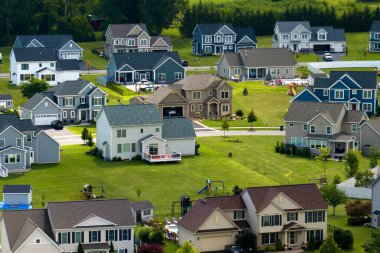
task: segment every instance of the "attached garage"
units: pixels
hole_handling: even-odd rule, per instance
[[[205,237],[201,237],[200,240],[200,250],[201,252],[218,251],[224,251],[226,245],[234,244],[233,236],[231,235],[227,235],[225,236],[219,236]]]
[[[183,117],[183,106],[178,106],[176,107],[163,107],[163,117]]]
[[[331,45],[329,44],[317,44],[313,45],[313,51],[316,52],[330,51],[331,49]]]
[[[72,59],[79,60],[80,58],[80,53],[78,52],[68,52],[66,53],[62,53],[62,58],[65,59]]]
[[[53,120],[57,120],[59,119],[59,115],[57,114],[38,114],[34,116],[34,125],[50,125]]]

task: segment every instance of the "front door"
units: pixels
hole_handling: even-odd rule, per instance
[[[357,106],[354,102],[354,104],[352,104],[352,110],[357,110]]]
[[[216,49],[216,54],[218,54],[222,53],[222,51],[221,46],[216,46],[215,51]]]
[[[86,121],[87,119],[87,112],[83,110],[82,110],[80,114],[80,118],[82,121]]]
[[[145,74],[140,74],[140,82],[142,80],[146,80],[146,74],[144,73]]]
[[[297,51],[297,44],[293,44],[293,51]]]
[[[136,222],[141,222],[142,218],[141,211],[137,211],[136,214]]]
[[[296,236],[296,232],[289,232],[288,235],[288,241],[289,245],[293,245],[296,244],[297,239]]]

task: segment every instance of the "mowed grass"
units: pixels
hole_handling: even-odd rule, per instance
[[[93,42],[88,42],[78,43],[80,47],[84,48],[83,55],[83,60],[92,67],[98,69],[106,69],[106,65],[108,64],[108,60],[104,58],[92,53],[91,50],[95,48],[104,48],[105,41],[95,41]]]
[[[9,73],[10,64],[10,60],[9,59],[11,51],[11,47],[9,46],[7,47],[0,47],[0,52],[2,55],[2,64],[0,64],[0,73]]]
[[[12,85],[9,84],[9,79],[7,78],[0,78],[0,94],[8,94],[12,95],[14,102],[14,108],[16,108],[20,105],[21,105],[28,100],[26,98],[22,96],[20,88],[18,86]]]
[[[283,119],[290,104],[289,102],[292,97],[285,95],[288,89],[287,86],[272,86],[264,85],[263,81],[248,81],[239,83],[231,82],[228,83],[233,86],[233,105],[232,112],[234,113],[239,109],[243,110],[245,118],[247,117],[252,108],[253,109],[258,119],[253,125],[262,127],[265,126],[278,126],[283,125]],[[230,127],[250,127],[246,119],[244,120],[233,120],[229,121]],[[221,127],[221,120],[202,120],[203,123],[211,127]],[[243,92],[246,87],[248,91],[248,95],[244,97]],[[298,88],[299,93],[303,88]]]
[[[89,125],[83,125],[79,126],[71,125],[73,126],[68,126],[67,129],[77,135],[81,136],[84,128],[87,128],[89,132],[91,132],[93,137],[96,137],[96,126],[95,124],[91,124]]]

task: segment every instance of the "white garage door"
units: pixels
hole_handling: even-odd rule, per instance
[[[59,119],[58,116],[58,114],[38,114],[36,115],[35,116],[35,125],[50,125],[53,120],[55,120]]]
[[[80,54],[79,53],[75,53],[71,52],[72,53],[63,53],[62,55],[64,60],[65,59],[77,59],[77,61],[80,57]]]
[[[201,244],[200,242],[201,247],[200,251],[202,252],[213,251],[222,251],[225,249],[225,245],[233,244],[232,238],[233,236],[229,235],[231,236],[220,236],[206,237],[202,237],[201,240]]]

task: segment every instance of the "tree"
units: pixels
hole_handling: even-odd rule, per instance
[[[324,165],[324,176],[326,176],[326,167],[328,159],[330,156],[331,152],[331,148],[329,147],[321,147],[320,150],[320,155],[316,156],[316,160],[323,161]]]
[[[32,77],[31,79],[21,84],[21,92],[23,96],[29,99],[30,98],[37,93],[39,93],[45,91],[49,88],[49,84],[44,80],[39,79]]]
[[[314,235],[312,234],[311,233],[310,239],[308,243],[308,250],[311,251],[315,251],[317,247],[316,244],[316,239]]]
[[[182,243],[181,247],[180,247],[174,252],[177,253],[199,253],[199,251],[188,241],[184,241],[186,242]]]
[[[113,247],[113,243],[111,240],[109,253],[115,253],[114,246]]]
[[[242,193],[242,189],[238,187],[240,186],[236,185],[234,186],[232,191],[234,195],[240,195]]]
[[[257,238],[255,234],[250,231],[245,231],[241,233],[239,233],[236,237],[236,244],[240,245],[242,249],[246,251],[251,250],[253,250],[253,252],[256,252],[257,246]]]
[[[253,123],[257,121],[257,118],[253,110],[253,108],[248,115],[247,119],[248,121],[249,124],[250,122],[251,128],[249,129],[253,129],[252,128]]]
[[[356,150],[351,150],[347,152],[344,157],[345,161],[344,163],[345,165],[345,172],[346,178],[350,178],[355,176],[358,171],[359,167],[359,163],[362,156],[361,152]]]
[[[79,243],[78,246],[77,253],[84,253],[84,251],[83,247],[81,243]]]
[[[380,150],[377,149],[373,147],[370,148],[370,153],[369,157],[370,161],[369,165],[370,169],[371,169],[377,166],[378,162],[378,161],[380,158]]]
[[[322,253],[337,253],[341,252],[341,250],[338,246],[334,240],[333,236],[330,234],[327,239],[327,240],[323,242],[323,243],[319,249],[319,252]]]
[[[153,230],[153,228],[151,227],[141,227],[138,232],[137,236],[139,240],[143,243],[148,243],[149,241],[149,235]]]
[[[243,90],[243,96],[247,96],[248,94],[248,89],[245,87]]]
[[[227,118],[228,117],[224,117],[222,121],[221,129],[222,128],[224,132],[224,137],[226,137],[226,130],[227,132],[229,128],[229,124]]]
[[[81,138],[84,142],[85,145],[87,140],[88,140],[89,136],[89,132],[87,128],[85,128],[87,127],[83,128],[81,136]]]
[[[162,233],[165,233],[161,230],[162,229],[156,228],[154,230],[149,233],[149,241],[152,243],[156,243],[161,244],[164,239],[164,234]]]
[[[369,187],[370,185],[374,180],[374,173],[370,170],[366,170],[364,171],[358,171],[355,176],[356,184],[355,182],[355,187]]]
[[[236,116],[237,116],[241,118],[243,117],[244,113],[241,109],[239,109],[235,112]]]
[[[163,253],[163,250],[162,245],[155,243],[144,243],[146,244],[142,244],[137,251],[137,253]]]
[[[328,205],[333,207],[333,216],[335,216],[336,210],[335,210],[338,205],[346,203],[347,199],[345,192],[339,189],[334,185],[326,185],[321,188],[321,192],[324,198]]]
[[[90,148],[94,146],[94,144],[92,134],[90,130],[87,141],[87,144]]]
[[[336,185],[341,183],[341,179],[339,175],[335,175],[333,179],[333,184]]]
[[[380,228],[378,228],[371,231],[371,237],[370,241],[369,241],[363,245],[362,246],[364,249],[366,253],[376,253],[380,252]]]

